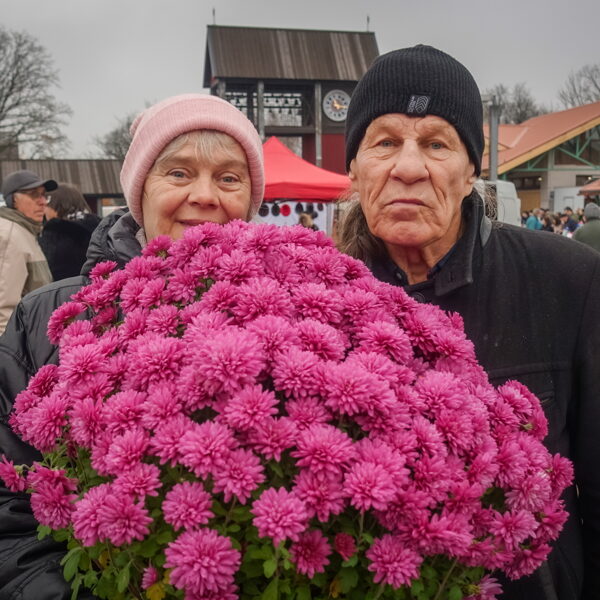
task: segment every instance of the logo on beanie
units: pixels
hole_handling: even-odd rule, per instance
[[[430,100],[430,96],[418,95],[411,95],[406,112],[406,114],[425,114],[427,110]]]

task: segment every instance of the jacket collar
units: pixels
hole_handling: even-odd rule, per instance
[[[478,244],[483,247],[487,243],[491,230],[491,221],[485,216],[483,201],[474,190],[471,195],[465,198],[462,205],[463,234],[451,249],[430,271],[430,280],[433,284],[435,296],[443,296],[473,282],[473,260]],[[416,286],[423,287],[422,283],[409,286],[406,275],[388,256],[367,262],[367,265],[377,279],[395,285],[401,285],[409,291]]]
[[[18,224],[24,228],[29,232],[36,237],[42,232],[42,222],[37,222],[27,217],[17,210],[9,207],[0,207],[0,217]]]

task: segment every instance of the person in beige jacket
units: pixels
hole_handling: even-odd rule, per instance
[[[18,303],[25,294],[52,281],[52,277],[45,257],[37,240],[41,231],[48,192],[56,189],[57,183],[53,180],[41,180],[39,176],[30,171],[22,170],[7,175],[2,184],[2,193],[6,206],[0,208],[0,335],[4,330],[11,314]]]

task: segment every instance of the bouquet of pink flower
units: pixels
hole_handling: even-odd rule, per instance
[[[487,573],[500,568],[513,579],[532,572],[545,559],[567,516],[559,497],[572,478],[570,462],[549,454],[540,441],[546,433],[546,421],[537,399],[522,385],[512,381],[496,390],[489,383],[464,333],[460,317],[414,301],[402,290],[376,281],[361,263],[337,252],[324,234],[299,227],[283,228],[234,222],[224,226],[206,224],[188,231],[182,240],[155,239],[121,271],[109,262],[95,267],[89,284],[53,314],[48,329],[50,339],[59,345],[60,364],[44,366],[17,399],[11,425],[20,436],[43,453],[44,459],[30,468],[2,463],[0,475],[15,491],[29,490],[41,536],[51,534],[69,544],[63,571],[76,593],[84,585],[101,598],[274,599],[344,598],[354,600],[381,598],[453,600],[494,598],[501,588]]]

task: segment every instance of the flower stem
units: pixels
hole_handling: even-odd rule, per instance
[[[360,511],[359,524],[359,528],[358,539],[359,545],[362,541],[362,537],[364,528],[364,511]]]
[[[456,566],[458,561],[457,557],[452,563],[445,576],[438,589],[437,593],[433,600],[441,600],[442,594],[449,579],[451,574]]]
[[[383,593],[385,589],[385,584],[381,584],[379,587],[377,592],[375,596],[374,595],[374,600],[378,600]]]

